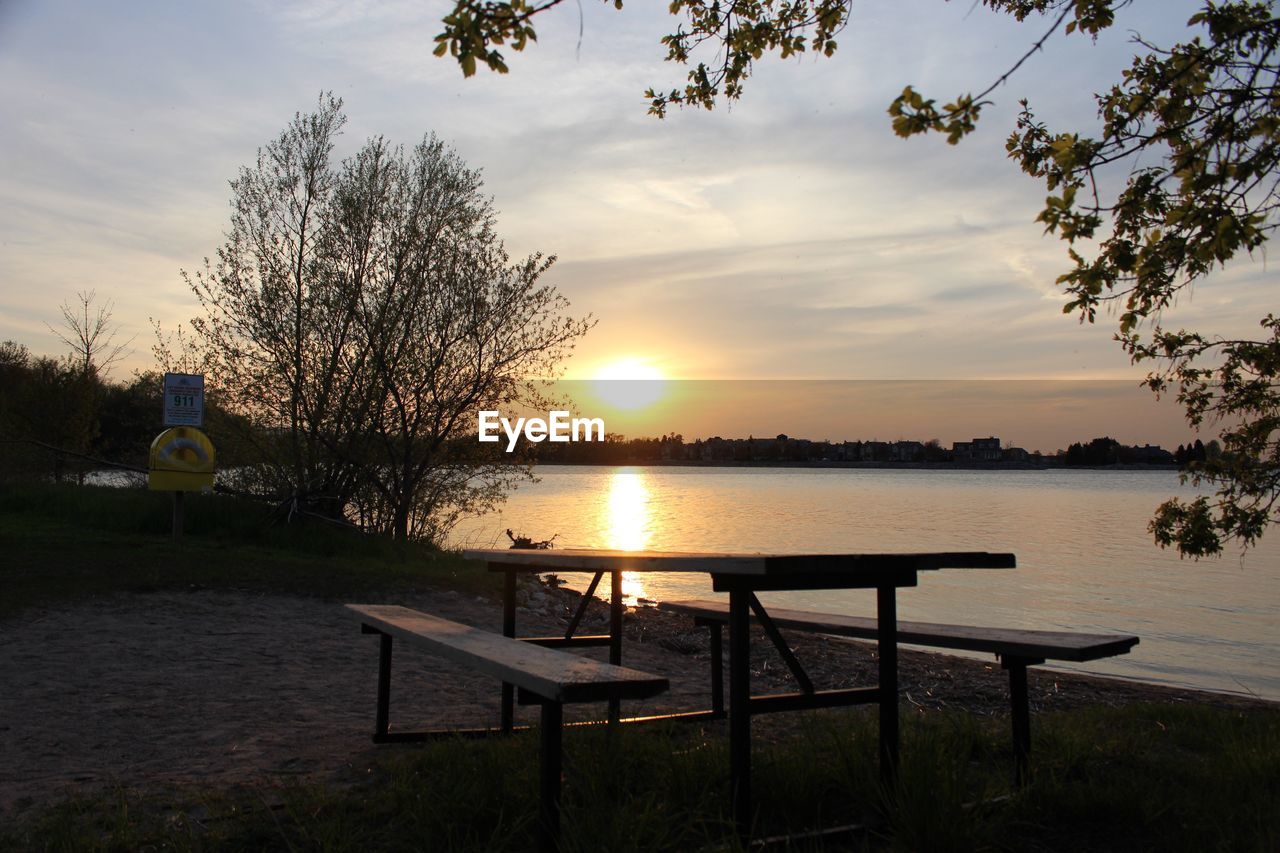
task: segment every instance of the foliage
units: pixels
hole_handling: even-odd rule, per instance
[[[117,328],[112,321],[112,302],[95,306],[95,291],[77,293],[77,304],[61,304],[62,328],[48,328],[69,348],[65,358],[33,357],[25,346],[8,340],[0,344],[0,438],[5,444],[5,452],[0,461],[0,474],[7,477],[49,477],[56,481],[68,477],[82,483],[89,470],[88,457],[107,448],[115,450],[122,437],[114,418],[122,412],[122,400],[108,397],[113,387],[106,382],[111,366],[126,354],[128,343],[116,343]]]
[[[350,519],[397,536],[438,540],[461,515],[490,509],[526,471],[474,439],[478,410],[539,401],[538,389],[525,376],[550,376],[591,323],[562,316],[568,301],[539,280],[555,260],[537,255],[512,263],[495,233],[493,204],[481,194],[481,177],[432,134],[408,151],[381,138],[369,139],[354,156],[334,164],[333,149],[345,121],[340,100],[323,95],[315,113],[300,115],[232,183],[232,223],[216,260],[186,279],[203,307],[184,357],[210,373],[210,396],[242,420],[235,432],[264,462],[249,472],[266,478],[255,485],[290,496],[308,510]],[[163,341],[156,354],[174,357]]]
[[[1221,430],[1222,453],[1191,466],[1189,477],[1216,485],[1216,497],[1163,503],[1150,527],[1158,542],[1194,557],[1220,551],[1225,537],[1251,545],[1280,514],[1280,322],[1271,314],[1261,320],[1262,336],[1255,340],[1227,340],[1188,330],[1168,331],[1161,326],[1162,312],[1199,281],[1237,256],[1257,254],[1277,226],[1280,102],[1280,25],[1271,2],[1233,2],[1207,6],[1187,23],[1207,35],[1166,49],[1138,41],[1146,52],[1136,57],[1121,83],[1097,97],[1103,127],[1097,138],[1048,130],[1025,105],[1007,149],[1027,174],[1043,180],[1051,193],[1038,219],[1067,242],[1074,267],[1058,278],[1071,299],[1063,309],[1093,323],[1099,304],[1118,307],[1118,339],[1135,362],[1155,363],[1145,383],[1159,394],[1175,389],[1192,427],[1215,423]],[[1123,188],[1109,192],[1110,173],[1120,163],[1131,170]],[[1076,247],[1085,241],[1097,241],[1092,255]]]
[[[83,370],[69,359],[62,361],[48,357],[33,357],[25,346],[8,341],[0,345],[0,439],[5,443],[0,472],[5,479],[43,477],[58,481],[65,480],[82,481],[89,468],[84,457],[97,449],[100,436],[99,416],[105,388],[96,372]],[[71,453],[57,452],[59,448]]]
[[[1189,467],[1187,477],[1216,487],[1215,497],[1164,503],[1149,527],[1158,543],[1194,557],[1220,552],[1226,539],[1250,545],[1280,517],[1280,322],[1272,313],[1260,320],[1261,334],[1255,339],[1226,339],[1191,330],[1170,331],[1162,326],[1162,314],[1195,284],[1236,258],[1259,255],[1277,225],[1280,87],[1280,23],[1273,0],[1211,0],[1187,22],[1190,40],[1165,48],[1135,37],[1138,53],[1118,84],[1096,96],[1101,126],[1097,133],[1049,130],[1025,102],[1006,152],[1029,175],[1043,182],[1049,194],[1037,220],[1067,243],[1071,268],[1057,279],[1069,298],[1064,310],[1092,324],[1101,305],[1118,313],[1118,340],[1134,362],[1152,365],[1145,382],[1157,394],[1176,393],[1191,426],[1219,429],[1223,454]],[[772,52],[784,57],[807,50],[830,56],[851,8],[838,0],[732,0],[712,3],[675,1],[669,11],[682,20],[675,33],[664,38],[668,60],[688,65],[693,49],[705,45],[720,57],[710,65],[700,62],[689,73],[687,86],[661,95],[649,90],[651,112],[661,117],[670,103],[712,108],[719,98],[738,99],[755,61]],[[983,5],[1021,21],[1048,17],[1050,26],[1018,61],[981,93],[961,93],[942,106],[908,85],[889,107],[894,132],[903,137],[936,131],[954,144],[973,131],[989,96],[1057,31],[1093,37],[1115,24],[1115,13],[1132,0],[982,0]],[[490,45],[510,40],[517,51],[536,38],[529,19],[559,4],[458,0],[438,40],[437,54],[452,53],[473,74],[477,57],[501,72],[507,67]]]
[[[766,53],[777,52],[783,59],[809,51],[831,57],[837,47],[835,37],[844,26],[850,0],[731,0],[725,2],[698,0],[671,0],[669,13],[686,18],[688,26],[662,38],[667,60],[687,66],[697,50],[708,43],[716,49],[717,58],[709,63],[700,61],[688,73],[685,86],[664,92],[651,88],[645,92],[652,114],[662,118],[670,105],[713,108],[720,94],[731,100],[739,98],[754,63]],[[478,60],[500,74],[508,71],[503,55],[491,46],[510,42],[513,50],[520,51],[537,36],[530,19],[564,0],[494,2],[490,0],[457,0],[454,10],[442,20],[446,29],[436,37],[435,56],[453,55],[467,77],[475,73]],[[620,10],[623,0],[603,0]]]

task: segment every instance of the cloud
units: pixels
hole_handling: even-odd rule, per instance
[[[1062,316],[1054,279],[1066,266],[1064,248],[1032,222],[1044,191],[1006,159],[1002,146],[1022,91],[1032,91],[1053,121],[1093,120],[1091,92],[1110,81],[1132,51],[1123,28],[1132,25],[1153,36],[1176,35],[1184,2],[1142,18],[1135,9],[1094,48],[1085,39],[1055,40],[1002,90],[978,133],[961,146],[893,137],[884,108],[908,81],[948,98],[956,88],[981,88],[1026,48],[1029,30],[986,10],[928,0],[857,5],[836,58],[761,62],[743,100],[713,113],[685,109],[660,122],[645,116],[644,87],[680,84],[685,70],[662,62],[658,39],[674,24],[662,4],[565,6],[539,19],[539,42],[518,56],[507,51],[512,73],[463,79],[454,62],[430,57],[440,7],[411,0],[215,4],[193,8],[152,1],[119,8],[50,0],[6,6],[0,66],[0,107],[8,119],[0,147],[0,302],[0,338],[17,337],[39,351],[54,347],[38,318],[57,318],[57,303],[87,285],[115,299],[121,324],[145,334],[147,315],[173,321],[196,310],[178,274],[215,250],[227,225],[228,179],[324,88],[345,98],[350,122],[337,152],[344,156],[376,133],[409,145],[433,129],[483,174],[501,215],[499,228],[514,255],[543,251],[560,256],[547,279],[602,323],[580,348],[581,362],[605,360],[623,349],[654,356],[677,374],[731,376],[888,376],[1135,375],[1104,324],[1085,328]],[[1226,333],[1252,330],[1271,297],[1266,273],[1241,264],[1178,303],[1177,315]]]

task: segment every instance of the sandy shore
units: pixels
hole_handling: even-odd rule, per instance
[[[132,787],[195,782],[226,784],[305,776],[328,777],[369,761],[378,646],[335,601],[226,591],[194,590],[113,596],[42,611],[28,611],[0,625],[0,812],[21,811],[71,792],[119,784]],[[392,692],[392,727],[497,725],[497,684],[407,647],[397,647]],[[673,688],[658,699],[626,707],[628,715],[709,706],[707,638],[683,618],[643,608],[628,613],[624,663],[669,677]],[[958,706],[980,714],[1006,715],[1007,681],[998,663],[904,650],[900,660],[903,706],[917,713]],[[1263,704],[1254,700],[1034,669],[1031,680],[1033,711],[1155,699],[1246,706]],[[875,660],[872,645],[795,634],[796,649],[819,688],[873,683]],[[393,601],[491,630],[500,630],[500,607],[495,601],[450,591],[426,591]],[[520,612],[520,633],[555,633],[579,594],[542,588]],[[753,686],[756,690],[791,689],[788,672],[766,642],[754,643]],[[607,631],[604,603],[594,602],[583,631]]]

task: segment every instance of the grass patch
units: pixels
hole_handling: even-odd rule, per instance
[[[950,713],[906,720],[900,781],[886,790],[875,769],[875,715],[857,711],[813,713],[799,733],[756,751],[757,837],[854,822],[870,824],[864,832],[778,844],[785,850],[1273,850],[1280,847],[1280,715],[1272,711],[1237,711],[1185,705],[1146,705],[1057,715],[1038,720],[1033,781],[1024,791],[1011,791],[1007,723]],[[0,850],[327,850],[527,851],[534,847],[537,735],[526,734],[507,739],[441,741],[417,747],[386,747],[361,782],[343,785],[295,785],[145,794],[119,791],[26,813],[12,831],[0,832]],[[600,729],[568,732],[562,846],[565,851],[742,850],[728,817],[726,736],[722,726],[673,725],[626,728],[617,738]]]
[[[281,518],[272,507],[228,496],[188,494],[183,542],[171,538],[171,496],[146,490],[64,485],[0,485],[0,582],[6,593],[0,597],[0,619],[30,607],[123,591],[134,592],[199,587],[236,589],[338,598],[367,593],[410,590],[424,586],[442,586],[480,593],[496,593],[501,582],[481,566],[418,543],[400,543],[323,522]]]

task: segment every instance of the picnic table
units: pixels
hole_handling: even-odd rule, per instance
[[[730,772],[734,819],[744,828],[751,820],[751,716],[756,713],[878,703],[880,772],[888,779],[896,772],[899,748],[897,588],[917,586],[919,573],[947,568],[996,569],[1016,567],[1015,556],[1007,553],[963,552],[836,554],[758,554],[647,552],[566,549],[544,550],[475,549],[463,551],[466,559],[488,563],[489,570],[505,572],[503,634],[516,637],[516,578],[520,573],[581,572],[594,574],[579,610],[570,621],[564,637],[525,638],[533,642],[556,647],[609,646],[610,664],[622,664],[622,572],[673,572],[708,574],[714,591],[728,593],[729,699]],[[878,682],[876,686],[816,691],[801,664],[757,596],[758,591],[872,589],[876,591],[876,640],[878,647]],[[750,630],[753,614],[801,686],[800,692],[754,697],[750,688]],[[574,636],[589,601],[606,573],[611,579],[609,635]],[[513,724],[514,687],[503,685],[502,727],[509,731]],[[610,706],[610,721],[620,718],[616,699]],[[713,633],[712,656],[722,654]]]

